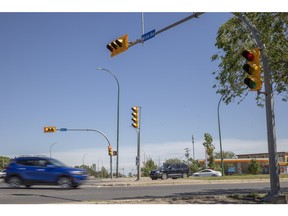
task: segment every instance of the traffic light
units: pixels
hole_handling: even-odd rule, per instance
[[[113,150],[111,145],[109,145],[108,148],[108,154],[109,156],[113,156]]]
[[[48,127],[44,127],[44,133],[56,132],[56,127],[54,126],[50,126]]]
[[[121,37],[108,44],[107,44],[106,48],[110,50],[111,56],[112,57],[118,54],[127,50],[129,45],[128,44],[128,34],[126,34]]]
[[[135,106],[131,108],[133,112],[132,113],[132,123],[133,121],[132,126],[135,128],[139,128],[139,107]]]
[[[261,90],[262,86],[261,72],[260,55],[260,50],[259,48],[255,48],[250,50],[245,50],[242,52],[242,56],[247,60],[246,64],[244,64],[243,69],[250,75],[244,79],[244,83],[249,87],[251,91],[257,91]]]

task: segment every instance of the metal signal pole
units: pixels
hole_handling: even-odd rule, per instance
[[[139,124],[137,132],[137,154],[136,158],[137,174],[137,179],[135,180],[139,181],[141,179],[141,175],[140,156],[141,155],[140,150],[140,136],[141,132],[140,134],[141,126],[141,107],[138,106],[139,110]]]
[[[259,36],[259,32],[255,26],[251,23],[249,21],[245,16],[240,13],[236,13],[235,15],[242,20],[252,33],[255,40],[256,40],[257,44],[260,48],[261,52],[261,57],[263,64],[265,91],[264,93],[265,95],[266,114],[267,132],[268,144],[269,162],[270,184],[271,188],[270,195],[275,196],[279,195],[280,191],[280,184],[278,170],[278,162],[277,151],[276,138],[275,123],[274,104],[273,91],[271,81],[271,77],[269,63],[268,58],[266,52],[265,44],[262,43]]]

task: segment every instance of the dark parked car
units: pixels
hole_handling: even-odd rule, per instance
[[[6,171],[5,182],[16,188],[21,187],[19,186],[24,185],[28,188],[32,185],[60,185],[61,188],[68,188],[72,187],[75,188],[84,182],[87,178],[87,172],[83,169],[79,169],[68,167],[59,161],[58,160],[46,157],[32,156],[26,156],[24,157],[20,157],[13,159],[7,167]]]
[[[150,178],[153,180],[155,180],[159,178],[164,179],[170,178],[174,179],[181,178],[185,178],[189,176],[189,168],[187,164],[181,163],[169,164],[171,163],[166,163],[157,170],[152,170],[150,173]]]

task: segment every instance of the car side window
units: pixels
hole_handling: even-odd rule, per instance
[[[48,162],[47,160],[42,159],[37,161],[37,166],[39,166],[43,167],[47,166]]]
[[[35,166],[35,161],[33,160],[21,160],[17,161],[17,163],[18,164],[26,166]]]

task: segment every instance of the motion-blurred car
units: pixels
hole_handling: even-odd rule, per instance
[[[5,182],[9,184],[12,187],[17,188],[24,184],[28,188],[32,185],[58,185],[62,188],[75,188],[82,184],[87,178],[87,172],[83,169],[79,169],[68,167],[59,161],[58,160],[46,157],[32,156],[26,156],[24,157],[20,157],[13,159],[7,167],[6,170]]]
[[[217,177],[222,176],[221,172],[210,169],[206,169],[202,170],[198,172],[192,174],[192,176],[197,177]]]
[[[155,180],[159,178],[164,179],[162,180],[169,178],[175,179],[180,178],[187,178],[189,175],[189,168],[187,164],[181,163],[169,164],[171,163],[166,163],[158,169],[156,170],[152,170],[149,175],[152,180]]]
[[[0,172],[0,178],[4,178],[6,175],[6,169],[2,170]]]

